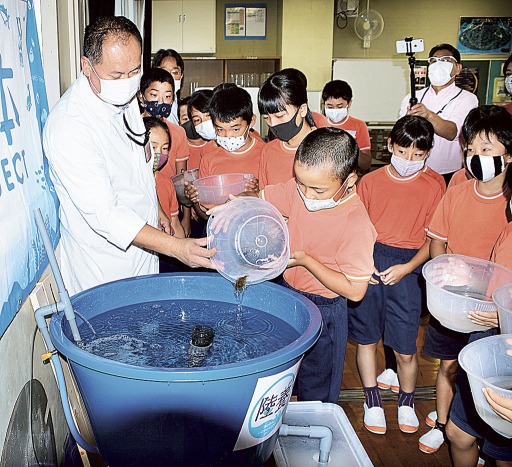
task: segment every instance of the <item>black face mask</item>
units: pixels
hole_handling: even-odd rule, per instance
[[[188,139],[192,140],[201,139],[201,136],[198,134],[192,121],[188,121],[180,125],[185,130],[187,138]]]
[[[297,125],[295,122],[300,109],[300,107],[292,118],[287,122],[281,123],[277,125],[269,127],[273,134],[280,140],[286,142],[290,141],[293,137],[297,135],[303,127],[304,119],[302,119],[300,125]]]

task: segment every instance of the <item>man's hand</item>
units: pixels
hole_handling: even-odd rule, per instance
[[[422,103],[418,103],[408,109],[407,114],[408,115],[419,116],[424,118],[428,120],[430,119],[432,112]]]
[[[309,257],[304,251],[300,250],[299,250],[292,253],[288,264],[288,268],[292,267],[301,266],[305,266],[305,263]]]
[[[201,267],[213,269],[214,267],[210,259],[217,252],[216,248],[209,250],[205,248],[207,242],[207,238],[197,239],[188,238],[177,240],[172,256],[173,256],[183,263],[193,268]]]

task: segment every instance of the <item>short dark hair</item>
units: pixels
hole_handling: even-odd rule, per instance
[[[351,102],[353,96],[352,89],[349,84],[345,81],[339,80],[333,80],[325,84],[322,93],[322,99],[324,103],[330,98],[336,99],[341,98],[348,102]]]
[[[223,82],[225,83],[221,83],[213,88],[213,91],[214,93],[220,90],[236,87],[238,86],[234,83],[228,82]]]
[[[88,58],[92,65],[101,63],[103,55],[103,44],[108,38],[112,38],[122,43],[126,43],[130,37],[134,37],[138,42],[142,51],[142,38],[140,33],[135,24],[124,16],[106,16],[97,18],[92,24],[86,26],[84,34],[83,55]]]
[[[213,93],[213,96],[210,102],[209,109],[210,116],[214,122],[228,123],[240,117],[249,124],[253,116],[253,108],[250,94],[243,88],[237,86],[234,86],[220,89]]]
[[[422,151],[429,151],[432,149],[434,142],[434,127],[429,121],[422,117],[418,116],[406,115],[398,120],[393,127],[390,134],[390,143],[399,145],[400,147],[408,148],[413,146]]]
[[[493,105],[482,105],[471,110],[468,114],[463,124],[462,133],[467,145],[472,143],[477,136],[483,134],[487,137],[494,135],[499,142],[503,144],[508,154],[512,156],[512,116],[504,107]]]
[[[146,130],[149,131],[154,128],[160,128],[164,130],[167,134],[169,138],[169,144],[171,144],[171,136],[167,124],[160,119],[152,116],[147,116],[149,117],[144,117],[143,120]]]
[[[178,107],[185,105],[188,107],[188,104],[191,98],[191,96],[185,96],[184,98],[180,98],[178,102]]]
[[[344,180],[357,168],[357,164],[359,152],[356,141],[350,134],[343,130],[335,128],[328,127],[315,130],[307,135],[300,144],[296,151],[295,162],[310,167],[325,167],[332,171],[332,175],[333,179]]]
[[[174,58],[178,67],[180,67],[182,74],[184,71],[184,62],[181,56],[176,50],[172,49],[159,49],[155,54],[152,61],[152,67],[160,67],[162,63],[165,58]]]
[[[449,51],[459,64],[461,60],[460,52],[453,46],[450,44],[444,43],[435,46],[431,49],[429,53],[429,57],[431,57],[437,52],[441,50],[445,50]]]
[[[201,90],[197,90],[191,95],[187,105],[187,109],[188,115],[190,120],[192,120],[191,111],[193,107],[201,113],[209,113],[209,105],[213,95],[213,91],[208,89],[203,89]]]
[[[174,80],[171,74],[167,70],[160,68],[151,68],[144,72],[141,78],[140,86],[140,90],[142,94],[147,90],[151,83],[156,82],[164,83],[168,83],[172,86],[173,94],[175,90],[174,84]]]

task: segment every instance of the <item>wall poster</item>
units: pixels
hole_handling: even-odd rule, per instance
[[[225,40],[266,40],[267,8],[267,4],[225,4]]]

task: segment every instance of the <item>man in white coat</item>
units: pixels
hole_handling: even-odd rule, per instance
[[[156,252],[175,257],[192,267],[212,267],[209,259],[216,251],[205,250],[206,239],[176,239],[170,235],[170,225],[157,200],[153,171],[152,153],[135,96],[140,83],[142,39],[136,26],[125,17],[105,17],[86,27],[81,74],[61,98],[50,114],[44,130],[43,141],[44,150],[50,166],[50,174],[60,202],[61,238],[61,267],[64,280],[70,294],[107,282],[134,276],[159,272]]]

